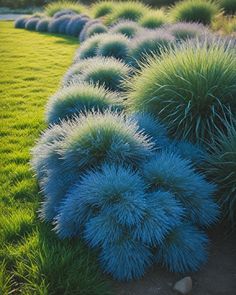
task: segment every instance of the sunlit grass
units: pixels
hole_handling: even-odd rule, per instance
[[[41,223],[38,219],[37,210],[41,197],[38,191],[38,186],[29,167],[30,151],[41,131],[45,129],[44,116],[44,110],[47,99],[57,90],[62,76],[71,64],[75,49],[78,45],[76,39],[37,33],[14,29],[12,22],[0,22],[0,28],[1,43],[0,48],[0,66],[1,70],[0,79],[0,96],[1,100],[0,117],[0,135],[1,139],[0,150],[0,265],[0,294],[10,294],[14,290],[13,294],[84,294],[107,294],[107,289],[97,266],[95,257],[79,240],[67,241],[60,241],[51,230],[51,227]]]

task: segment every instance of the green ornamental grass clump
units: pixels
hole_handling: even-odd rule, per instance
[[[71,86],[58,91],[58,92],[49,99],[46,109],[46,120],[48,124],[52,124],[57,123],[64,119],[68,120],[76,116],[89,111],[103,111],[107,109],[116,109],[121,108],[121,100],[119,101],[116,94],[108,91],[100,86],[85,84],[80,83],[80,84]]]
[[[140,18],[149,10],[147,6],[139,2],[133,1],[128,1],[126,2],[121,2],[114,6],[113,12],[110,14],[106,20],[106,23],[109,24],[113,24],[117,22],[122,19],[122,20],[126,20],[139,21]]]
[[[226,107],[230,107],[234,112],[236,108],[235,94],[236,96],[236,64],[235,51],[227,49],[224,42],[213,43],[209,47],[207,42],[199,42],[195,41],[178,46],[173,50],[164,54],[160,57],[151,59],[148,66],[144,66],[140,73],[131,80],[127,103],[132,110],[150,112],[167,124],[171,133],[178,137],[187,139],[196,142],[201,142],[213,136],[216,129],[221,124],[219,120]]]
[[[73,1],[67,1],[63,0],[61,1],[53,2],[46,5],[45,8],[45,12],[47,15],[52,17],[53,16],[58,12],[62,10],[69,10],[79,14],[86,10],[85,9],[82,5],[77,2]]]
[[[229,120],[223,120],[222,125],[224,126],[223,131],[219,129],[216,135],[214,142],[209,146],[211,153],[207,159],[207,164],[205,167],[205,171],[208,176],[218,185],[218,197],[219,203],[223,209],[224,217],[228,219],[233,227],[235,228],[236,222],[236,121],[234,117]]]
[[[111,13],[112,13],[113,9],[113,7],[117,4],[111,1],[100,1],[93,4],[95,5],[92,6],[93,16],[96,18],[98,18],[106,16]]]
[[[231,15],[235,14],[236,10],[236,1],[234,0],[218,0],[218,2],[220,6],[224,11],[224,12],[228,14],[233,14]]]
[[[141,26],[145,27],[143,28],[154,29],[158,28],[168,22],[168,19],[163,10],[153,10],[144,14],[144,15],[140,20],[139,22]]]
[[[218,7],[217,3],[210,0],[183,0],[185,1],[177,2],[170,10],[170,17],[175,21],[198,22],[202,23],[205,25],[211,24],[211,23],[213,19],[220,11]]]

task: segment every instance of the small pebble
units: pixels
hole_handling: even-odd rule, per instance
[[[181,294],[188,294],[192,289],[192,281],[191,277],[187,276],[189,277],[184,277],[184,278],[176,282],[173,288],[173,290],[174,290],[180,293]]]

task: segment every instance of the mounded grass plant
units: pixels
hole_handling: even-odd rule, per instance
[[[179,22],[197,22],[201,23],[205,25],[211,24],[211,23],[213,19],[220,11],[217,2],[214,2],[210,0],[186,0],[178,2],[170,9],[170,16],[174,21]]]
[[[60,19],[61,21],[58,28],[58,33],[60,34],[64,34],[66,33],[66,29],[68,24],[71,19],[71,15],[67,15],[63,16],[57,19]]]
[[[32,17],[33,18],[29,18],[26,22],[25,25],[25,29],[32,31],[36,30],[36,27],[38,23],[40,20],[40,18]]]
[[[178,41],[184,41],[187,39],[195,38],[197,37],[204,36],[208,33],[208,29],[203,25],[198,23],[182,22],[178,23],[176,23],[174,24],[168,25],[165,27],[169,33],[170,32]]]
[[[64,24],[65,20],[69,19],[67,15],[64,15],[60,17],[53,19],[55,18],[52,18],[48,26],[48,31],[49,33],[58,34],[59,32],[59,30],[60,26]]]
[[[140,32],[141,28],[136,22],[127,20],[122,20],[110,27],[109,32],[109,33],[113,34],[114,33],[122,34],[129,38],[133,38],[134,37]]]
[[[99,56],[108,57],[113,57],[117,59],[125,61],[127,58],[129,54],[130,47],[130,43],[128,38],[121,34],[108,34],[102,38],[98,45],[97,51],[97,55]]]
[[[113,24],[119,21],[120,20],[124,20],[139,21],[140,18],[149,10],[147,6],[139,2],[132,1],[129,1],[125,2],[121,2],[114,6],[113,12],[107,16],[106,23],[109,24]]]
[[[183,44],[172,51],[164,53],[161,57],[150,60],[148,65],[141,70],[140,74],[131,79],[127,103],[132,110],[139,111],[146,111],[153,114],[167,125],[171,133],[178,137],[187,139],[194,142],[203,142],[214,135],[214,130],[221,125],[220,118],[226,107],[230,107],[234,111],[236,106],[235,99],[236,87],[235,83],[236,75],[236,65],[235,52],[227,47],[224,42],[211,43],[211,47],[207,42],[197,42]]]
[[[102,87],[93,85],[85,84],[79,84],[74,86],[68,87],[58,91],[57,93],[50,98],[46,108],[46,120],[48,124],[53,124],[58,123],[65,119],[71,119],[77,115],[91,111],[99,111],[101,112],[107,109],[120,109],[122,101],[118,99],[117,94],[109,92]]]
[[[101,41],[106,35],[107,34],[98,34],[91,37],[85,41],[81,44],[77,51],[74,59],[74,63],[80,62],[80,60],[89,58],[94,57],[97,55],[97,50],[98,46]]]
[[[167,49],[174,44],[175,39],[172,35],[165,31],[160,29],[160,30],[143,32],[143,34],[138,36],[132,40],[130,52],[130,60],[129,58],[131,65],[132,65],[136,67],[141,67],[142,63],[146,64],[148,57],[153,56],[157,56],[159,55]]]
[[[142,27],[150,29],[155,29],[160,27],[168,22],[168,18],[162,10],[153,10],[144,14],[142,18],[141,18],[139,22]]]
[[[106,16],[112,12],[113,10],[114,5],[117,5],[114,2],[110,1],[98,1],[100,2],[95,2],[92,6],[93,16],[96,18],[98,18]]]
[[[97,84],[103,86],[107,89],[111,91],[124,91],[125,89],[124,81],[131,75],[131,68],[124,63],[114,58],[110,57],[96,57],[88,63],[86,69],[84,69],[81,76],[81,80],[88,83]]]
[[[39,21],[36,26],[36,31],[41,32],[47,32],[48,30],[48,26],[50,22],[50,18],[44,18],[40,20]]]
[[[65,10],[61,10],[57,12],[53,15],[53,18],[58,18],[64,16],[73,16],[78,14],[72,10],[68,9],[63,9]]]
[[[23,28],[21,29],[25,28],[25,25],[29,18],[28,16],[22,16],[24,17],[20,17],[17,19],[16,20],[14,23],[14,27],[17,28]]]
[[[45,12],[48,16],[52,17],[53,16],[58,12],[67,10],[72,11],[79,14],[86,10],[85,9],[82,5],[77,3],[78,2],[72,1],[56,1],[58,2],[53,2],[46,5],[45,8]]]
[[[205,172],[211,180],[212,179],[218,186],[218,197],[219,203],[223,209],[223,217],[229,220],[233,228],[235,228],[236,222],[236,156],[236,123],[235,119],[231,117],[230,120],[222,120],[223,129],[219,129],[217,133],[214,141],[209,145],[210,153],[207,159],[207,163],[204,168],[205,168]]]
[[[86,30],[86,32],[84,36],[84,39],[82,40],[85,40],[91,37],[96,34],[100,34],[108,32],[108,28],[104,25],[103,24],[98,22],[98,23],[91,24]]]
[[[233,0],[218,0],[218,2],[220,6],[224,11],[225,13],[233,15],[236,13],[236,2]]]
[[[66,31],[65,31],[67,35],[73,36],[78,38],[82,30],[85,25],[89,20],[89,18],[84,16],[78,15],[75,16],[71,17],[70,21],[68,22],[66,27]]]

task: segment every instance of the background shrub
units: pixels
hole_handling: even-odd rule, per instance
[[[158,28],[166,23],[167,23],[168,20],[166,15],[165,14],[162,10],[155,10],[148,12],[144,14],[144,16],[140,19],[139,23],[144,27],[149,29],[153,29]]]
[[[86,84],[79,84],[79,85],[68,87],[58,91],[55,95],[52,96],[48,102],[46,109],[46,120],[48,124],[52,124],[57,123],[64,119],[71,119],[76,115],[80,115],[80,113],[85,113],[88,111],[103,111],[110,108],[114,110],[119,107],[121,107],[121,101],[119,101],[116,94],[109,92],[102,87]]]
[[[207,41],[198,43],[200,42],[196,42],[184,44],[173,51],[164,54],[159,58],[154,58],[147,67],[144,67],[140,75],[135,77],[130,84],[131,89],[128,100],[128,103],[132,109],[151,112],[166,123],[171,133],[181,138],[185,138],[197,142],[201,142],[213,137],[217,126],[221,124],[219,120],[226,107],[236,108],[234,96],[235,98],[236,87],[235,82],[236,76],[234,51],[228,50],[225,46],[224,42],[213,43],[209,47]]]
[[[204,24],[205,25],[210,24],[215,16],[220,12],[216,3],[209,0],[185,0],[180,2],[179,2],[170,10],[170,14],[173,20],[179,22],[179,21],[194,22],[199,22]]]
[[[111,27],[110,26],[109,32],[111,33],[115,33],[122,34],[129,38],[132,38],[140,32],[141,28],[137,23],[132,21],[131,21],[124,20],[120,21]]]

